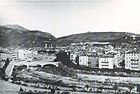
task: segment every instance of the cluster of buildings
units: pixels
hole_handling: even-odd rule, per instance
[[[124,48],[120,47],[113,47],[111,43],[107,42],[86,42],[82,43],[83,42],[79,43],[72,43],[71,45],[63,47],[55,47],[51,44],[50,43],[45,45],[45,49],[50,49],[45,51],[48,51],[53,52],[53,51],[57,53],[58,52],[61,50],[65,51],[66,52],[70,52],[70,60],[74,62],[76,64],[83,66],[88,66],[92,68],[108,69],[121,68],[122,68],[122,65],[125,65],[123,66],[125,69],[132,70],[140,70],[140,51],[137,50],[139,49],[128,49],[130,48],[129,46]],[[31,60],[36,58],[46,58],[44,54],[43,55],[41,50],[40,51],[28,49],[18,49],[16,50],[9,51],[4,50],[6,51],[1,50],[0,53],[0,61],[5,60],[8,58],[11,60],[26,60],[31,59]],[[124,64],[122,64],[123,62]]]
[[[19,49],[17,50],[10,50],[12,51],[8,50],[1,50],[0,53],[0,61],[3,61],[8,59],[12,60],[16,60],[14,61],[18,60],[22,60],[33,59],[33,58],[37,53],[37,51],[24,49]]]
[[[70,54],[70,60],[72,60],[74,62],[79,64],[80,65],[88,66],[94,68],[98,68],[102,69],[103,68],[112,69],[116,67],[117,69],[117,67],[120,68],[120,63],[123,62],[123,54],[119,53],[111,52],[101,55],[98,55],[98,52],[90,52],[90,54],[88,53],[83,55],[83,54],[78,55],[74,54]]]
[[[97,45],[93,47],[95,48],[91,50],[83,50],[87,47],[85,45],[80,47],[85,47],[84,48],[84,49],[77,51],[71,51],[70,58],[70,60],[74,62],[76,64],[83,66],[88,66],[93,68],[108,69],[120,68],[124,67],[126,69],[130,70],[134,70],[139,71],[140,69],[140,51],[138,51],[138,49],[129,50],[125,50],[121,48],[118,49],[114,48],[111,46],[107,44],[103,44],[98,47],[97,46]],[[77,49],[77,45],[75,45],[76,47]],[[98,48],[99,49],[95,49],[96,48],[96,47]],[[78,48],[80,49],[82,48]],[[74,44],[73,45],[74,47]],[[123,63],[125,64],[122,64]],[[123,65],[125,66],[122,66]]]

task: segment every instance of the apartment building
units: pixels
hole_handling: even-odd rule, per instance
[[[88,66],[88,56],[84,55],[86,56],[79,56],[79,65],[83,65]]]
[[[135,70],[140,70],[140,52],[138,51],[128,51],[130,52],[126,52],[125,55],[125,67],[126,69]]]
[[[114,61],[114,56],[102,56],[100,57],[99,58],[99,67],[100,69],[104,68],[109,69],[113,69],[114,63],[115,59]]]

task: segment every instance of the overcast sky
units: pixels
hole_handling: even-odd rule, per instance
[[[0,23],[1,25],[10,24],[18,24],[28,29],[35,30],[40,30],[44,32],[48,32],[52,34],[57,37],[64,36],[77,33],[81,33],[90,31],[91,32],[104,32],[108,31],[119,32],[129,32],[140,33],[140,0],[87,0],[49,0],[0,0]]]

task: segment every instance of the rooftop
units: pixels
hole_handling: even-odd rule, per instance
[[[132,50],[124,53],[127,54],[135,54],[133,53],[137,54],[140,53],[140,50]]]

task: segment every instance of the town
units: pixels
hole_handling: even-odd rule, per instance
[[[1,78],[9,82],[26,87],[33,87],[38,89],[34,91],[32,91],[29,89],[24,89],[20,87],[19,94],[49,94],[49,92],[52,94],[86,94],[91,93],[106,94],[104,93],[110,94],[114,93],[115,94],[139,94],[140,92],[140,50],[138,45],[134,44],[122,43],[121,45],[115,44],[110,43],[112,42],[84,42],[72,43],[66,46],[58,46],[51,42],[46,42],[43,48],[4,48],[0,48],[0,60]],[[137,36],[131,36],[130,38],[135,44]],[[129,37],[125,37],[126,40]],[[38,90],[42,88],[44,90]]]

